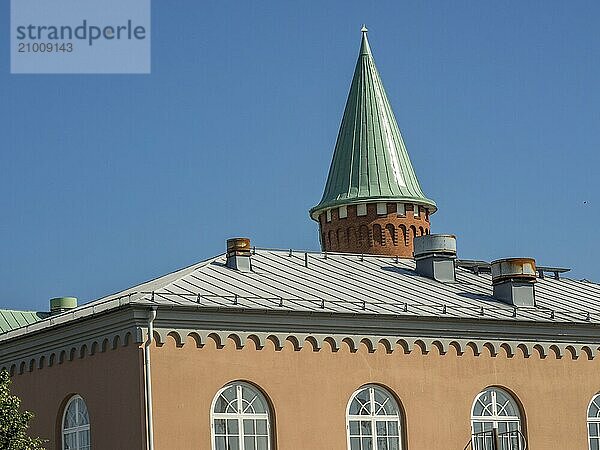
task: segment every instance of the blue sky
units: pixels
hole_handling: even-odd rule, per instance
[[[46,310],[50,296],[75,295],[85,302],[223,252],[227,236],[245,235],[260,247],[318,249],[317,227],[306,211],[320,200],[358,51],[362,22],[367,24],[374,56],[424,192],[438,203],[439,210],[432,218],[432,231],[458,234],[459,257],[485,259],[513,256],[534,256],[539,264],[572,267],[571,276],[599,281],[600,165],[600,3],[591,1],[457,2],[436,1],[214,2],[153,0],[152,75],[11,75],[9,64],[9,1],[0,5],[0,211],[0,307]]]

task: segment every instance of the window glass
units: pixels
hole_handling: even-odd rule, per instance
[[[248,384],[239,382],[230,384],[219,391],[213,403],[212,416],[212,444],[214,450],[271,450],[269,407],[265,397],[259,390]]]
[[[521,431],[521,420],[518,405],[509,393],[499,388],[488,388],[479,394],[474,401],[471,418],[472,434],[472,450],[490,450],[495,449],[495,441],[497,435],[501,450],[524,450],[526,446],[524,436]]]
[[[587,420],[588,424],[588,434],[589,450],[600,450],[600,393],[592,399],[588,408]]]
[[[90,432],[90,422],[87,408],[84,399],[77,395],[71,398],[67,404],[63,415],[62,434],[62,446],[63,450],[89,450],[91,447]]]
[[[349,450],[401,450],[400,428],[401,424],[399,406],[393,396],[386,390],[378,386],[365,386],[354,393],[349,403],[347,417],[348,446]]]

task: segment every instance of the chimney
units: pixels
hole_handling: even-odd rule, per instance
[[[66,311],[73,309],[77,307],[77,298],[73,297],[58,297],[50,299],[50,314],[52,315],[59,314]]]
[[[425,235],[414,238],[414,255],[416,262],[416,270],[418,274],[441,282],[455,282],[455,267],[454,262],[456,258],[456,239],[455,235],[437,234]]]
[[[536,270],[535,259],[531,258],[509,258],[493,261],[491,264],[491,269],[494,298],[508,304],[518,307],[535,307],[535,294],[534,285],[536,281]]]
[[[227,240],[227,260],[226,264],[229,268],[243,272],[251,272],[251,262],[250,239],[246,238],[232,238]]]

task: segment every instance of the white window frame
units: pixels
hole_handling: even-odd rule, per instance
[[[357,216],[366,216],[367,214],[367,204],[363,203],[360,203],[356,205]]]
[[[404,203],[397,203],[397,215],[400,216],[405,216],[406,214],[406,208]]]
[[[414,217],[418,217],[420,216],[419,205],[415,204],[413,206],[413,213]]]
[[[522,424],[521,413],[519,405],[512,394],[505,390],[497,387],[488,387],[479,393],[474,400],[471,409],[471,428],[472,438],[474,439],[473,433],[475,433],[475,423],[491,423],[493,428],[498,430],[499,426],[499,423],[517,423],[517,430],[522,433]],[[498,408],[496,392],[500,392],[508,398],[512,403],[514,407],[519,414],[518,416],[514,416],[498,415]],[[485,416],[475,416],[474,413],[475,407],[480,397],[489,392],[491,396],[493,414]],[[484,442],[484,447],[481,447],[478,443],[477,447],[473,442],[473,450],[486,449]],[[526,449],[521,444],[519,439],[519,445],[522,450]]]
[[[347,218],[348,215],[347,210],[347,206],[340,206],[338,209],[338,216],[341,220],[343,218]]]
[[[63,413],[61,427],[61,448],[64,450],[66,445],[65,438],[65,434],[70,434],[75,433],[76,439],[76,449],[68,449],[71,450],[77,450],[82,448],[81,444],[79,440],[79,433],[83,431],[87,431],[90,443],[89,448],[91,448],[91,434],[90,425],[89,410],[85,401],[80,395],[73,395],[68,401],[64,408]],[[71,406],[76,400],[81,400],[83,403],[85,405],[88,417],[88,423],[83,425],[77,426],[73,428],[65,429],[65,421],[67,412]],[[75,417],[77,417],[79,412],[77,408],[76,412]],[[76,402],[74,407],[78,408],[78,404]]]
[[[378,202],[376,205],[378,215],[387,215],[387,203],[383,202]]]
[[[234,382],[226,385],[219,390],[214,397],[211,406],[211,412],[210,416],[211,424],[211,449],[216,450],[216,439],[215,420],[220,419],[233,419],[238,421],[239,450],[245,450],[245,445],[243,423],[244,419],[257,419],[266,420],[267,428],[267,450],[272,450],[273,446],[272,444],[271,421],[271,412],[270,405],[267,399],[260,389],[248,383],[240,382]],[[267,411],[266,413],[215,413],[215,409],[216,403],[222,393],[234,385],[236,389],[236,394],[237,410],[241,411],[242,394],[241,393],[242,387],[248,387],[255,391],[261,396]]]
[[[347,404],[346,413],[346,425],[347,449],[350,450],[351,448],[350,421],[371,422],[371,434],[373,450],[378,450],[376,422],[396,422],[398,429],[399,450],[403,450],[402,418],[400,406],[394,395],[389,390],[377,385],[364,385],[356,390],[351,396]],[[394,404],[396,411],[396,415],[376,415],[374,409],[374,390],[378,390],[386,395]],[[350,409],[352,403],[357,395],[368,388],[369,392],[371,409],[371,415],[350,415]]]
[[[598,443],[598,448],[600,448],[600,416],[590,417],[590,408],[594,403],[600,410],[600,394],[595,394],[588,405],[587,412],[587,426],[588,446],[589,450],[592,450],[592,442]],[[597,431],[597,436],[592,436],[590,432],[590,425],[595,426]]]
[[[331,222],[332,218],[331,210],[329,209],[327,210],[326,211],[326,222]]]

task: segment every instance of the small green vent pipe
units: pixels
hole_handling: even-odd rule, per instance
[[[60,313],[77,307],[77,298],[73,297],[59,297],[50,299],[50,313]]]

